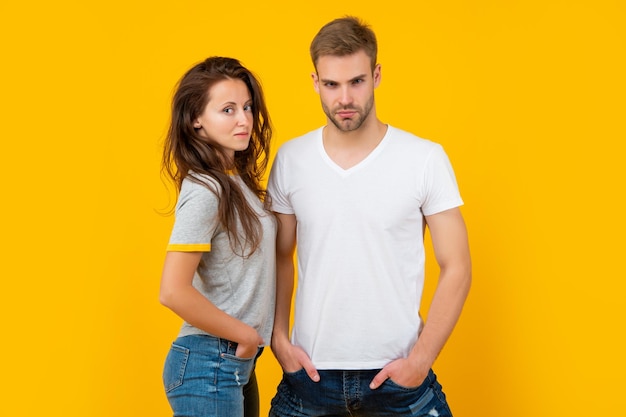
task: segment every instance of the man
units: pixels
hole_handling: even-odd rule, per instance
[[[377,44],[374,32],[357,18],[345,17],[326,24],[314,38],[310,50],[315,70],[311,77],[327,118],[327,125],[284,144],[278,152],[271,171],[268,189],[279,223],[277,242],[277,304],[272,348],[285,373],[272,402],[270,416],[405,416],[419,415],[452,416],[445,397],[431,367],[457,322],[470,287],[471,269],[466,229],[459,207],[462,203],[453,171],[441,146],[380,122],[376,114],[374,92],[381,80],[381,66],[376,62]],[[438,283],[425,323],[420,318],[419,311],[424,281],[424,228],[428,226],[440,272]],[[289,339],[290,308],[294,283],[293,254],[297,244],[298,275],[293,332]]]

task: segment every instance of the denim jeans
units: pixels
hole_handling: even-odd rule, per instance
[[[294,373],[284,373],[276,394],[271,403],[270,417],[303,417],[324,416],[328,417],[357,416],[377,417],[388,416],[408,416],[451,417],[452,415],[441,387],[431,369],[421,386],[414,388],[403,387],[388,379],[378,388],[373,390],[368,387],[378,370],[343,371],[339,370],[319,370],[320,381],[316,383],[311,380],[303,369]]]
[[[259,413],[258,408],[258,389],[254,372],[255,363],[262,350],[261,348],[256,357],[248,359],[239,358],[235,356],[237,344],[227,340],[205,335],[191,335],[178,338],[171,346],[164,365],[163,376],[164,388],[174,416],[181,417],[257,417]]]

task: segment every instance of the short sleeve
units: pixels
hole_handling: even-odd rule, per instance
[[[284,161],[285,163],[284,152],[280,149],[279,149],[269,175],[267,191],[270,198],[272,211],[284,214],[294,214],[294,211],[289,199],[286,184],[285,170]]]
[[[423,186],[424,194],[422,197],[422,211],[425,216],[431,215],[456,207],[463,205],[454,172],[448,157],[441,145],[436,144],[431,153],[426,163],[423,175]]]
[[[169,251],[194,252],[207,252],[211,250],[211,241],[218,224],[218,196],[206,186],[186,179],[183,182],[175,211],[175,221],[167,249]]]

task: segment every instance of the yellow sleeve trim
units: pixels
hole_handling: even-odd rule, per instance
[[[172,251],[179,252],[211,252],[211,243],[207,244],[169,244],[167,247],[167,251],[174,252]]]

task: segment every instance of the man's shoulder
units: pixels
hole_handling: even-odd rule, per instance
[[[401,146],[415,147],[420,148],[423,150],[428,150],[440,147],[441,145],[437,143],[430,139],[426,139],[411,132],[388,125],[388,134],[390,138],[392,143]]]
[[[316,139],[320,137],[321,133],[322,127],[315,129],[301,135],[288,140],[282,144],[279,148],[279,153],[290,152],[300,152],[304,148],[315,146]]]

